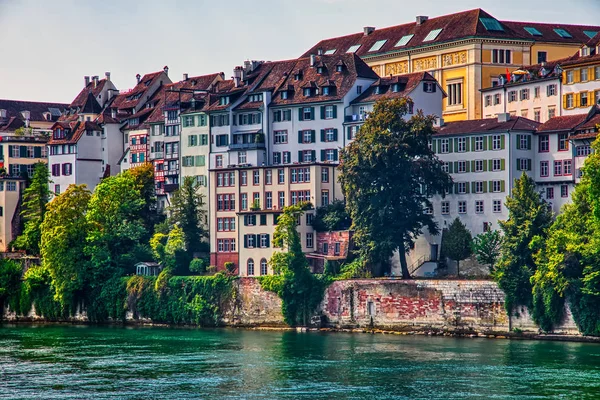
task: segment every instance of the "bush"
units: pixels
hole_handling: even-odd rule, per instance
[[[190,262],[189,267],[190,272],[196,274],[201,275],[205,273],[206,273],[208,261],[204,259],[195,258]]]
[[[217,269],[217,267],[213,265],[212,265],[206,268],[206,274],[209,275],[214,275],[216,273]]]
[[[225,268],[228,273],[232,275],[235,274],[236,270],[236,267],[234,263],[232,262],[225,262],[224,265]]]

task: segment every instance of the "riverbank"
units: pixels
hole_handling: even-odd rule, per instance
[[[549,335],[539,335],[539,329],[531,319],[526,309],[522,308],[517,316],[508,317],[504,308],[504,294],[494,282],[485,280],[429,280],[359,279],[332,282],[325,291],[323,300],[310,322],[309,328],[320,329],[324,331],[349,332],[388,333],[403,335],[430,335],[470,337],[515,338],[585,341],[592,341],[580,335],[569,311],[565,309],[565,320]],[[164,303],[183,316],[195,304],[201,304],[200,311],[212,310],[209,316],[215,320],[213,325],[254,329],[289,329],[284,323],[281,311],[281,301],[275,293],[263,289],[257,278],[233,278],[223,282],[217,287],[222,295],[206,297],[210,287],[216,287],[203,281],[200,291],[198,281],[193,286],[188,279],[175,278],[171,285],[181,293],[187,293],[186,297],[156,299],[150,290],[137,289],[124,294],[122,301],[123,318],[107,319],[108,322],[135,325],[169,326],[178,325],[207,326],[204,322],[207,318],[197,319],[187,316],[174,321],[172,316],[160,308]],[[4,320],[8,322],[48,322],[47,318],[36,314],[35,305],[27,315],[20,315],[5,309]],[[55,321],[70,323],[90,323],[86,310],[79,309],[71,316]],[[188,287],[183,292],[182,285]]]

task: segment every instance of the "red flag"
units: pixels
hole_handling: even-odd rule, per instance
[[[506,68],[506,78],[508,84],[511,80],[511,75],[508,68]]]

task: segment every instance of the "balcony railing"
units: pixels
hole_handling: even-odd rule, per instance
[[[230,150],[250,150],[261,149],[265,149],[265,143],[233,143],[229,145]]]
[[[169,152],[165,153],[165,159],[178,159],[179,157],[178,151],[177,153],[167,153]]]
[[[179,189],[179,184],[165,184],[164,187],[164,192],[168,193],[173,192]]]
[[[151,152],[150,154],[150,158],[151,160],[160,159],[164,158],[164,152],[160,151],[161,152]]]
[[[364,114],[353,114],[351,115],[346,115],[345,118],[345,122],[362,122],[366,119]]]

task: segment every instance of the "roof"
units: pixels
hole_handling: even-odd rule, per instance
[[[106,79],[102,79],[97,81],[97,85],[93,80],[86,85],[79,93],[69,106],[71,108],[83,108],[88,98],[88,94],[91,92],[96,98],[102,91],[107,81]]]
[[[421,82],[426,81],[437,83],[436,79],[430,74],[427,72],[419,72],[398,76],[380,78],[375,82],[359,96],[351,102],[351,104],[375,102],[382,99],[391,99],[405,97],[415,89]],[[392,85],[399,84],[399,88],[397,92],[392,91]],[[379,87],[379,94],[376,93],[376,88]]]
[[[92,92],[93,91],[90,91],[84,103],[81,108],[80,113],[99,114],[102,112],[102,108],[96,99],[96,98]]]
[[[134,88],[117,96],[111,104],[111,108],[124,109],[129,109],[137,107],[141,103],[148,101],[147,95],[148,97],[147,91],[158,79],[164,75],[164,71],[160,71],[146,74],[141,78]],[[171,83],[169,81],[164,83]],[[165,75],[167,79],[169,78]]]
[[[499,21],[482,9],[474,9],[428,19],[420,24],[413,22],[376,30],[366,36],[364,32],[322,40],[303,54],[303,57],[313,54],[319,54],[319,49],[325,54],[335,50],[335,54],[345,53],[353,46],[360,46],[354,53],[362,57],[375,57],[388,53],[399,52],[404,50],[450,42],[473,37],[515,40],[534,42],[585,43],[591,38],[584,31],[600,31],[600,26],[589,26],[527,22]],[[570,37],[562,37],[553,29],[564,29]],[[533,35],[527,31],[526,27],[535,29],[541,35]]]
[[[69,129],[70,131],[65,139],[55,139],[51,137],[48,143],[49,145],[58,144],[76,144],[83,135],[86,130],[95,131],[102,131],[102,129],[96,122],[88,121],[70,121],[72,122],[59,121],[54,124],[52,128],[53,130],[57,127],[60,127],[64,129]]]
[[[553,117],[539,127],[537,132],[546,132],[567,131],[582,130],[595,129],[596,125],[600,123],[600,105],[593,105],[588,112],[589,113],[554,117]]]
[[[452,122],[448,122],[436,129],[437,133],[433,136],[457,135],[478,133],[499,132],[516,131],[535,131],[541,123],[521,117],[512,117],[507,122],[499,122],[497,118],[493,118]]]
[[[9,123],[14,124],[18,122],[16,120],[24,121],[24,117],[21,113],[24,111],[29,111],[30,115],[30,121],[55,121],[60,117],[60,113],[64,111],[68,106],[68,104],[62,103],[36,102],[0,99],[0,110],[6,110],[7,112],[6,119],[0,119],[0,127],[2,127]],[[47,112],[53,116],[51,120],[46,119],[43,114]]]

